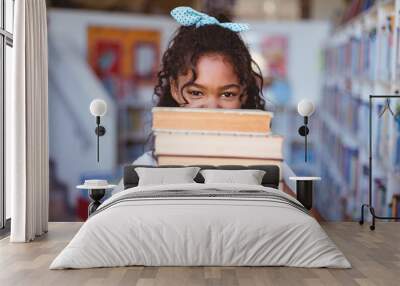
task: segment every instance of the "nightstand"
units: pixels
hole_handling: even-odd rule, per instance
[[[89,192],[89,196],[91,200],[91,202],[88,207],[88,216],[89,216],[97,210],[97,209],[101,204],[101,200],[104,196],[107,189],[111,189],[117,186],[108,184],[106,180],[85,180],[85,183],[82,185],[78,185],[77,188],[80,189],[87,189]]]
[[[318,181],[322,179],[319,177],[289,177],[290,180],[295,180],[296,182],[296,192],[297,200],[303,204],[305,208],[309,210],[312,208],[313,202],[313,185],[314,181]]]

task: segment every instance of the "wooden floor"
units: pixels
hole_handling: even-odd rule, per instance
[[[306,285],[400,285],[400,223],[378,223],[377,228],[374,232],[369,230],[368,225],[360,226],[356,223],[344,222],[346,223],[326,223],[322,224],[324,228],[332,239],[344,253],[352,264],[353,268],[348,270],[332,269],[312,269],[281,267],[132,267],[77,270],[48,270],[49,264],[73,236],[80,227],[82,223],[50,223],[49,233],[43,237],[31,243],[25,244],[10,244],[8,238],[0,240],[0,285],[48,285],[57,286],[66,285],[70,286],[79,285],[165,285],[169,286],[190,285]]]

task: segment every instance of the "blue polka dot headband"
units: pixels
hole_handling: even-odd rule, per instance
[[[244,23],[233,23],[231,22],[221,23],[214,17],[212,17],[204,13],[199,12],[189,7],[182,6],[174,8],[171,12],[171,16],[179,23],[184,26],[196,25],[196,28],[206,25],[211,25],[215,24],[231,30],[235,32],[240,32],[249,30],[249,25]]]

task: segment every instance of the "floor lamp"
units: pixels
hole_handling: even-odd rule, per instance
[[[399,98],[400,100],[400,95],[370,95],[369,98],[369,200],[368,204],[362,204],[361,209],[361,217],[359,222],[361,226],[364,222],[364,209],[367,208],[369,209],[372,216],[372,224],[370,225],[370,229],[373,230],[375,229],[375,219],[386,220],[393,220],[400,219],[400,217],[387,217],[379,216],[375,214],[375,209],[372,203],[372,166],[373,168],[372,159],[372,105],[373,99],[381,98],[386,99],[386,103],[384,108],[380,115],[381,117],[387,109],[391,112],[392,116],[395,116],[389,105],[389,100],[392,98]]]

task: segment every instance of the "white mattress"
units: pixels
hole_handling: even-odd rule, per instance
[[[192,197],[188,196],[174,197],[129,199],[132,195],[148,191],[186,190],[204,192],[211,189],[221,191],[258,190],[290,202],[300,203],[278,190],[261,186],[230,184],[200,184],[195,183],[159,186],[144,186],[128,189],[113,196],[101,205],[98,212],[87,220],[72,240],[50,265],[50,269],[103,267],[135,265],[158,266],[278,266],[350,268],[350,263],[327,235],[315,219],[297,207],[274,199],[235,197]]]

